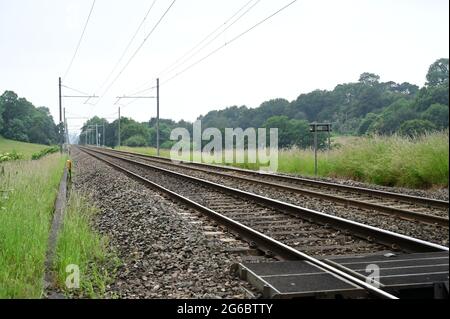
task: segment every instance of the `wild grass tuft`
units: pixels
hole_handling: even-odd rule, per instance
[[[73,190],[67,208],[63,226],[58,238],[57,251],[57,256],[55,262],[55,267],[57,271],[57,279],[59,287],[62,290],[69,296],[73,297],[92,298],[101,298],[105,296],[107,285],[112,279],[114,271],[118,265],[119,261],[117,257],[109,250],[107,238],[95,231],[92,225],[92,221],[95,215],[98,211],[90,202],[88,198],[77,193],[77,191]],[[79,267],[80,273],[80,289],[68,289],[65,284],[67,276],[66,269],[68,265],[75,265]]]
[[[381,185],[417,188],[444,187],[448,186],[449,170],[449,138],[448,131],[437,133],[432,133],[414,138],[395,136],[388,137],[378,136],[370,138],[363,138],[334,152],[331,161],[331,170],[328,174],[340,177],[350,178]]]

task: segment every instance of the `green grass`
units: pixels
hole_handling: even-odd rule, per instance
[[[93,298],[102,298],[105,294],[106,286],[113,277],[113,273],[119,263],[118,259],[114,254],[109,252],[107,238],[97,233],[92,227],[91,223],[93,218],[97,212],[96,208],[90,204],[88,199],[74,191],[72,191],[66,212],[63,227],[58,239],[57,250],[57,255],[55,263],[59,288],[67,293],[67,295],[72,297]],[[67,275],[66,268],[69,265],[78,265],[80,272],[80,288],[75,290],[67,289],[65,284]]]
[[[40,161],[26,161],[8,162],[0,165],[0,278],[0,298],[38,298],[42,296],[43,290],[43,285],[44,264],[48,238],[51,224],[53,207],[66,158],[58,154],[54,154]]]
[[[25,159],[31,159],[32,154],[40,151],[44,149],[48,148],[48,145],[44,145],[28,143],[20,142],[6,139],[1,136],[0,137],[0,154],[5,153],[10,153],[14,151],[23,155],[24,155]]]
[[[352,137],[333,137],[335,148],[330,151],[319,152],[318,158],[318,175],[322,177],[332,177],[343,178],[387,186],[395,186],[413,188],[447,187],[449,176],[449,131],[432,133],[414,139],[400,136]],[[310,176],[314,176],[314,154],[312,150],[291,149],[279,151],[278,172]],[[121,150],[130,151],[150,155],[156,155],[156,150],[152,148],[136,148],[122,147]],[[259,164],[246,163],[242,164],[234,164],[234,166],[250,169],[259,169]],[[161,156],[170,157],[170,150],[161,150]]]
[[[157,154],[157,149],[152,147],[132,147],[122,146],[115,149],[128,152],[133,152],[146,155],[156,156]],[[159,154],[163,157],[169,158],[170,156],[170,150],[165,149],[161,149]]]
[[[413,139],[398,136],[386,137],[363,138],[335,151],[330,160],[331,166],[326,174],[333,176],[350,178],[381,185],[417,188],[448,187],[449,171],[449,136],[448,132],[433,133]]]

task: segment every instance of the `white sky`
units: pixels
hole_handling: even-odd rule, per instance
[[[290,100],[315,89],[333,89],[336,84],[356,81],[361,73],[366,71],[380,74],[382,81],[410,82],[423,86],[428,66],[438,58],[449,56],[449,2],[445,0],[299,0],[289,8],[204,61],[161,87],[161,118],[193,120],[211,110],[234,105],[258,106],[265,100],[280,97]],[[37,106],[48,106],[58,120],[58,77],[64,75],[74,52],[92,3],[92,0],[0,0],[0,94],[6,89],[14,91]],[[117,117],[116,96],[135,92],[148,82],[151,87],[159,73],[174,62],[208,34],[222,24],[249,0],[178,0],[156,30],[123,73],[96,107],[83,104],[84,100],[64,99],[67,116],[97,116]],[[68,77],[63,79],[64,84],[82,91],[102,95],[100,87],[118,60],[151,4],[154,0],[97,0],[84,38]],[[261,0],[252,10],[191,61],[191,64],[292,0]],[[172,0],[157,0],[152,12],[116,72],[118,72],[150,31]],[[139,100],[123,109],[122,114],[145,122],[156,115],[156,102],[152,100]],[[70,128],[75,131],[84,121],[69,119]],[[170,78],[169,74],[160,78],[162,82]],[[74,94],[66,89],[65,94]]]

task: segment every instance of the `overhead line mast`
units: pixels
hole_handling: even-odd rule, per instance
[[[91,99],[94,98],[99,98],[96,95],[62,95],[62,87],[66,87],[62,84],[62,80],[60,76],[59,79],[58,83],[59,99],[59,116],[60,122],[59,120],[60,138],[60,149],[62,153],[62,149],[63,139],[67,132],[66,133],[67,128],[65,124],[66,123],[65,114],[65,108],[63,108],[63,98],[84,98],[88,99],[85,103]],[[82,92],[81,91],[70,88],[69,89],[80,92],[80,94],[82,94]],[[63,111],[64,113],[64,118],[63,115]]]
[[[157,79],[157,82],[156,86],[157,90],[157,94],[155,98],[155,96],[123,96],[117,97],[116,105],[120,100],[125,99],[156,99],[157,103],[157,119],[156,123],[157,141],[157,155],[160,156],[160,131],[159,126],[160,110],[159,79]],[[120,106],[119,108],[119,148],[120,146]]]

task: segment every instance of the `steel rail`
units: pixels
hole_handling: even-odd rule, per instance
[[[223,225],[232,232],[237,234],[251,245],[255,245],[264,251],[283,260],[303,260],[308,261],[315,265],[340,278],[351,282],[357,286],[363,289],[373,296],[384,299],[397,299],[399,298],[360,279],[330,265],[318,259],[308,255],[268,236],[221,214],[153,182],[104,158],[95,154],[95,151],[89,150],[85,148],[80,148],[81,150],[99,160],[104,162],[110,166],[124,173],[147,186],[167,194],[173,199],[182,203],[194,209],[203,213]]]
[[[322,199],[342,203],[347,206],[354,206],[366,209],[372,209],[390,215],[394,215],[405,219],[412,220],[449,227],[449,219],[444,217],[429,214],[421,213],[375,203],[367,202],[359,200],[346,198],[341,196],[328,194],[277,183],[270,182],[258,179],[248,177],[232,175],[206,168],[194,167],[184,164],[178,164],[155,158],[138,154],[133,154],[129,152],[120,152],[111,150],[107,150],[108,152],[117,153],[121,153],[148,161],[152,161],[173,167],[189,169],[195,171],[204,172],[228,178],[234,178],[246,182],[250,182],[268,186],[270,187],[297,193]]]
[[[175,172],[159,167],[139,162],[95,149],[89,151],[101,154],[133,164],[147,169],[151,169],[163,172],[176,177],[181,178],[201,184],[238,197],[247,199],[270,208],[298,216],[303,219],[331,227],[345,232],[349,232],[353,235],[371,241],[375,241],[390,247],[395,250],[400,249],[410,252],[423,252],[450,251],[447,247],[393,232],[360,223],[324,213],[280,201],[226,186],[184,174]]]
[[[391,192],[361,187],[345,185],[341,184],[316,180],[300,177],[276,174],[239,168],[226,166],[222,165],[201,163],[191,161],[183,162],[183,163],[189,165],[212,168],[226,171],[235,172],[257,176],[271,177],[276,178],[290,182],[296,182],[306,184],[317,187],[317,186],[321,186],[333,188],[340,190],[346,190],[352,192],[357,192],[364,194],[389,198],[409,203],[414,203],[432,207],[445,208],[449,209],[449,202],[447,201],[423,197]],[[168,162],[172,161],[171,159],[159,156],[148,155],[125,151],[111,150],[115,152],[157,159]]]

